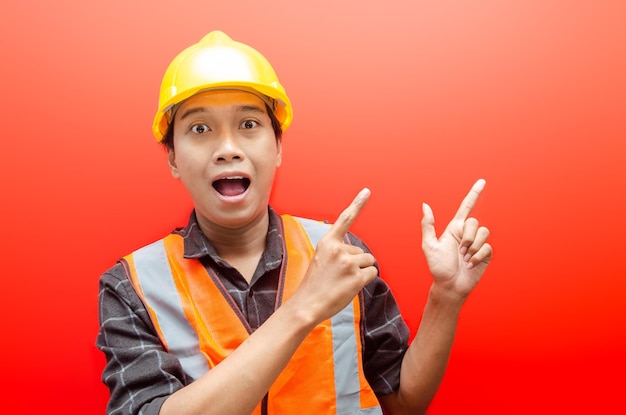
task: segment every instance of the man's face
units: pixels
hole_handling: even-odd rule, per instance
[[[191,195],[201,226],[233,228],[241,228],[258,220],[267,214],[267,207],[276,169],[281,163],[282,146],[277,141],[263,100],[254,94],[236,90],[203,92],[188,99],[178,108],[174,120],[174,150],[169,151],[168,159],[172,174],[175,178],[180,179]]]

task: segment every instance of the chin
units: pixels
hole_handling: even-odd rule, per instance
[[[253,224],[262,219],[267,210],[267,206],[264,206],[263,209],[256,209],[253,211],[232,210],[226,213],[215,215],[211,215],[209,221],[220,227],[231,229],[240,229]]]

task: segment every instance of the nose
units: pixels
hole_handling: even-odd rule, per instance
[[[240,143],[235,134],[229,130],[221,133],[217,140],[217,146],[214,155],[214,161],[217,163],[222,163],[240,160],[243,160],[244,156]]]

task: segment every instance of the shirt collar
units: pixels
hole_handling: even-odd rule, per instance
[[[195,210],[191,212],[187,225],[183,228],[176,231],[184,238],[184,257],[197,259],[208,256],[212,258],[217,264],[223,264],[224,260],[219,256],[210,242],[203,233],[199,226]],[[266,240],[266,245],[262,259],[266,269],[273,269],[281,263],[283,255],[283,239],[279,224],[282,219],[271,207],[268,207],[269,219],[269,225]]]

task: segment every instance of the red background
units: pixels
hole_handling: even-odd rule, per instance
[[[626,3],[619,1],[319,1],[307,4],[283,0],[265,2],[151,1],[143,0],[24,2],[5,0],[0,18],[2,105],[1,219],[5,240],[2,252],[3,282],[0,305],[2,345],[3,404],[15,405],[15,413],[103,414],[108,392],[99,381],[104,359],[94,346],[97,329],[97,284],[99,275],[119,257],[185,223],[191,204],[182,186],[170,177],[163,152],[153,139],[150,130],[164,68],[179,51],[215,28],[257,48],[272,61],[294,104],[295,119],[284,140],[284,158],[271,203],[281,212],[333,220],[362,186],[370,187],[374,195],[352,229],[371,246],[412,330],[417,327],[430,281],[420,249],[419,224],[422,200],[432,205],[440,231],[476,178],[487,178],[487,187],[474,214],[492,230],[493,264],[465,307],[447,375],[430,413],[614,413],[623,408],[626,269],[624,258],[626,158]]]

